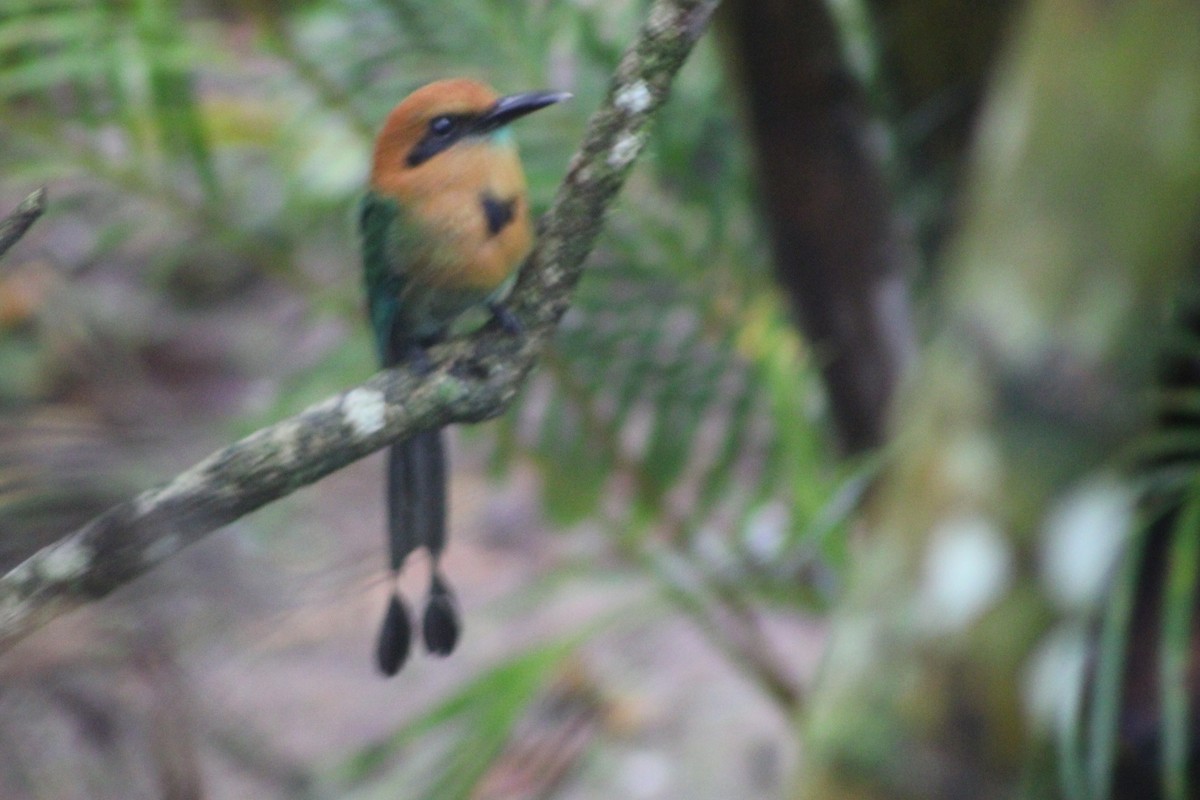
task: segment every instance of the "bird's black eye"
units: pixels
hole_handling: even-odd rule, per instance
[[[406,162],[410,167],[415,167],[453,146],[462,138],[470,133],[471,116],[463,114],[442,114],[429,119],[426,132],[407,155]]]

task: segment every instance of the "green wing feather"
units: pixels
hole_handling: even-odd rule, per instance
[[[402,262],[404,248],[396,245],[403,234],[402,212],[397,202],[367,191],[360,204],[358,219],[369,315],[376,342],[377,351],[381,365],[390,366],[397,362],[392,345],[399,320],[399,298],[406,281]]]

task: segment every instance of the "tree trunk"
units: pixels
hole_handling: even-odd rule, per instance
[[[1102,590],[1106,558],[1130,523],[1136,493],[1112,466],[1119,449],[1153,424],[1148,404],[1156,347],[1186,271],[1200,194],[1200,7],[1180,0],[1150,4],[1127,0],[1039,0],[1022,19],[981,118],[964,227],[948,253],[940,318],[921,365],[898,405],[894,456],[863,520],[873,533],[870,549],[852,564],[848,592],[834,618],[829,651],[805,720],[805,760],[794,796],[803,800],[1052,796],[1058,792],[1046,742],[1071,712],[1084,671],[1086,615]]]

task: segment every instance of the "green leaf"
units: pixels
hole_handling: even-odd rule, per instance
[[[328,771],[327,779],[338,791],[338,797],[350,797],[373,786],[391,787],[392,797],[399,786],[410,786],[411,776],[389,770],[405,750],[418,740],[428,738],[440,728],[453,728],[455,735],[453,746],[438,761],[438,766],[419,796],[431,800],[465,800],[507,742],[513,727],[538,693],[585,638],[596,631],[590,624],[570,635],[527,650],[482,674],[453,695],[387,737],[360,750]],[[410,788],[403,792],[404,796],[418,796]]]
[[[1165,795],[1169,800],[1185,800],[1191,796],[1188,783],[1188,771],[1191,706],[1188,678],[1195,606],[1200,593],[1200,477],[1194,481],[1172,531],[1164,598],[1160,666],[1160,675],[1163,728],[1162,733],[1162,772]]]
[[[1111,781],[1118,748],[1118,730],[1122,697],[1122,687],[1130,626],[1144,546],[1154,520],[1143,517],[1135,529],[1135,535],[1129,542],[1104,613],[1096,662],[1096,670],[1086,716],[1086,775],[1090,798],[1106,798],[1110,796]]]
[[[162,148],[192,169],[200,180],[210,203],[218,203],[221,193],[191,76],[188,71],[186,60],[182,65],[174,55],[181,50],[179,9],[173,0],[139,0],[136,12],[136,27],[146,64],[152,104]]]

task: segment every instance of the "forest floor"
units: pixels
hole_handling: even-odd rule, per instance
[[[52,623],[0,660],[0,741],[10,744],[0,762],[0,796],[72,798],[192,797],[186,790],[171,795],[164,786],[200,786],[205,798],[265,800],[346,796],[331,780],[341,762],[386,737],[494,663],[629,606],[631,598],[654,599],[651,585],[607,558],[603,536],[597,531],[552,532],[539,521],[535,481],[524,474],[499,487],[484,477],[481,455],[466,452],[456,437],[452,498],[453,533],[444,568],[458,590],[466,631],[458,651],[443,661],[417,651],[400,676],[387,681],[374,670],[372,651],[388,588],[384,569],[380,457],[369,458],[203,541],[114,596]],[[492,800],[549,797],[565,800],[779,797],[795,753],[788,719],[685,617],[664,603],[650,604],[656,611],[599,633],[580,648],[522,720],[508,746],[472,797]],[[765,618],[769,638],[801,678],[811,675],[820,653],[821,627],[803,619]],[[386,760],[373,789],[350,796],[407,798],[444,741],[423,752],[421,742]],[[418,560],[404,580],[409,598],[423,596],[425,564]],[[599,568],[555,580],[556,568],[578,559],[597,559]],[[548,581],[544,590],[528,591],[539,579]]]

